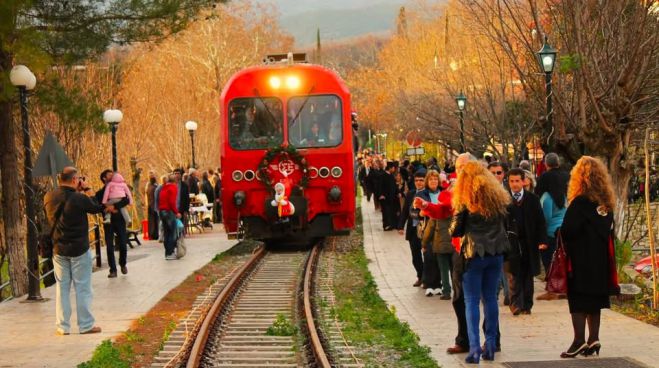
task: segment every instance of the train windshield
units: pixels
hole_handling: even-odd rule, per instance
[[[252,97],[250,98],[240,98],[232,100],[229,105],[229,141],[232,148],[241,150],[271,148],[281,145],[283,138],[283,109],[281,100],[273,97]]]
[[[343,137],[342,120],[342,106],[340,98],[334,95],[316,95],[312,96],[299,96],[290,98],[287,104],[288,126],[288,133],[289,143],[294,146],[300,148],[323,147],[333,147],[339,145],[342,141]]]

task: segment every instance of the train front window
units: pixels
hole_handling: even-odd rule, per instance
[[[290,98],[287,104],[288,128],[288,135],[289,143],[294,146],[300,148],[323,147],[333,147],[339,145],[343,140],[342,107],[341,101],[336,95],[319,95],[315,96],[301,96]]]
[[[278,98],[270,97],[260,98],[256,97],[254,98],[240,98],[232,100],[229,105],[229,141],[232,148],[241,150],[270,148],[281,145],[283,138],[283,111],[282,102]]]

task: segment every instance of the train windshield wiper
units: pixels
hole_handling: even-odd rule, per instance
[[[260,94],[257,88],[254,88],[253,93],[254,91],[255,96],[257,97],[264,107],[268,113],[274,123],[284,123],[282,122],[277,122],[277,120],[273,113],[271,111],[268,106],[263,99]]]
[[[311,87],[306,96],[306,97],[301,106],[298,110],[295,116],[291,121],[289,124],[289,125],[295,122],[299,116],[301,112],[305,106],[315,88],[315,85]]]

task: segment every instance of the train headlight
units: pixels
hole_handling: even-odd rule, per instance
[[[331,169],[331,175],[335,178],[339,178],[342,174],[342,170],[340,167],[336,166]]]
[[[327,178],[330,174],[330,169],[327,167],[321,167],[318,171],[318,175],[322,178]]]
[[[319,174],[319,170],[318,169],[314,167],[310,167],[309,170],[309,178],[313,179],[317,178]]]
[[[247,181],[251,181],[255,179],[256,175],[254,171],[250,170],[246,170],[244,174],[244,179]]]
[[[233,200],[236,207],[240,207],[243,205],[244,205],[246,198],[246,193],[243,191],[237,191],[234,193]]]
[[[237,170],[236,170],[232,172],[232,179],[235,181],[241,181],[244,177],[243,173],[241,171]]]
[[[286,86],[290,89],[295,89],[299,88],[300,84],[300,79],[296,76],[288,76],[286,79]]]
[[[281,80],[280,78],[276,76],[272,76],[269,80],[269,82],[270,86],[274,89],[276,89],[280,88],[281,84]]]
[[[328,193],[328,199],[332,202],[339,202],[341,199],[341,193],[342,195],[340,188],[337,186],[332,186]]]

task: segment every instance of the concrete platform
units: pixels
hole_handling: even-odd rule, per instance
[[[104,268],[94,273],[92,279],[94,291],[93,310],[97,323],[103,330],[101,334],[83,335],[77,334],[77,323],[75,319],[75,298],[72,294],[73,311],[72,324],[72,334],[68,336],[55,336],[55,288],[42,289],[42,296],[51,300],[43,303],[28,304],[20,303],[23,298],[0,304],[0,367],[74,367],[78,364],[89,359],[98,344],[127,330],[132,321],[144,314],[152,307],[170,290],[182,282],[187,276],[207,263],[217,254],[231,247],[236,241],[228,240],[221,226],[215,226],[214,230],[199,234],[195,233],[185,240],[189,250],[184,258],[174,261],[165,261],[163,244],[152,241],[145,241],[142,246],[128,250],[128,275],[120,275],[115,279],[107,279],[107,265],[103,254]]]
[[[457,329],[457,324],[451,302],[442,300],[437,297],[426,297],[421,289],[411,287],[416,278],[407,241],[395,231],[383,232],[380,212],[374,212],[373,204],[364,200],[361,205],[364,222],[364,238],[366,254],[370,261],[369,268],[376,281],[381,295],[388,304],[394,306],[399,319],[407,322],[420,337],[421,343],[431,348],[432,355],[443,368],[474,366],[463,364],[466,354],[450,355],[445,353],[446,348],[453,345]],[[533,314],[514,317],[507,307],[500,306],[500,328],[502,335],[502,353],[497,353],[495,362],[480,362],[483,366],[502,367],[504,362],[560,360],[559,354],[568,347],[572,340],[572,327],[566,300],[554,301],[534,301]],[[600,335],[602,357],[630,357],[650,367],[659,367],[659,329],[652,326],[609,310],[603,310]],[[536,281],[535,289],[537,294],[544,292],[544,285]],[[564,362],[554,364],[556,368],[563,366]],[[594,368],[596,358],[591,358]]]

